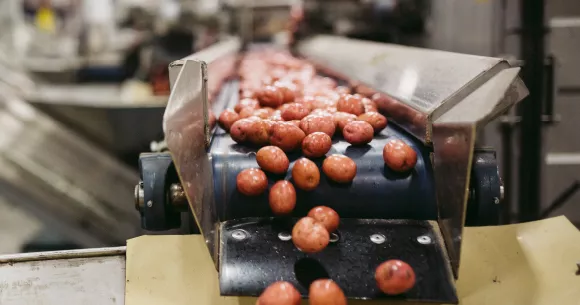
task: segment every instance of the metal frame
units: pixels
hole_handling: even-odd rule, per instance
[[[458,274],[461,240],[465,218],[476,131],[527,95],[527,89],[518,76],[519,68],[512,68],[507,60],[375,43],[329,36],[317,36],[299,43],[297,47],[299,54],[340,78],[344,78],[357,88],[368,94],[377,93],[387,97],[390,102],[381,109],[390,114],[392,119],[425,143],[433,146],[434,171],[437,188],[438,220],[455,276]],[[205,238],[214,262],[218,263],[218,218],[212,201],[211,162],[206,151],[209,140],[207,93],[208,64],[217,59],[230,56],[239,49],[239,44],[231,44],[212,50],[213,57],[208,56],[208,52],[193,55],[170,65],[172,91],[164,119],[164,129],[169,149],[172,154],[196,220]]]

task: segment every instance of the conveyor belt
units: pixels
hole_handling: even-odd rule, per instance
[[[297,190],[297,206],[293,213],[296,217],[305,215],[312,207],[319,205],[328,205],[337,211],[344,218],[437,220],[437,211],[431,166],[429,156],[430,150],[421,143],[392,123],[367,146],[353,146],[346,142],[339,136],[334,137],[333,146],[329,154],[343,154],[353,159],[357,164],[357,175],[351,185],[341,185],[331,182],[322,173],[320,184],[314,191],[308,192]],[[236,176],[241,170],[258,166],[255,160],[256,148],[236,144],[227,133],[216,126],[209,151],[212,157],[215,201],[218,206],[218,214],[221,221],[249,217],[265,217],[272,216],[268,203],[268,194],[266,193],[258,197],[248,197],[239,193],[236,188]],[[418,161],[414,170],[408,174],[395,173],[384,165],[382,150],[387,141],[392,137],[402,138],[418,152]],[[223,109],[233,107],[238,99],[237,82],[232,82],[225,85],[220,96],[215,102],[212,108],[219,114]],[[292,178],[290,169],[285,177],[269,175],[270,186],[278,180]],[[294,161],[303,156],[299,152],[288,154],[292,167]],[[321,169],[322,159],[314,160]]]

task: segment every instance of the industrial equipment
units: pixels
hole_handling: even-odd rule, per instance
[[[341,140],[333,144],[333,151],[349,156],[357,163],[357,176],[351,185],[342,187],[323,179],[317,189],[309,193],[298,191],[297,207],[292,216],[301,217],[313,206],[323,204],[331,205],[341,215],[341,225],[330,246],[321,253],[310,255],[298,251],[287,238],[296,219],[272,217],[265,196],[246,198],[236,190],[236,176],[241,170],[256,166],[255,149],[238,145],[220,128],[210,129],[208,111],[220,112],[238,100],[237,82],[232,77],[242,44],[234,38],[170,64],[171,93],[163,124],[168,152],[142,155],[140,159],[141,181],[135,191],[137,207],[141,214],[143,228],[150,230],[164,230],[180,226],[180,213],[186,200],[219,273],[221,295],[258,295],[272,282],[281,279],[291,282],[305,295],[311,280],[327,276],[338,283],[348,297],[364,299],[389,298],[377,290],[371,268],[390,258],[397,257],[410,263],[417,272],[417,285],[406,294],[393,298],[425,302],[458,303],[454,282],[459,268],[464,225],[497,225],[503,190],[493,150],[475,148],[476,131],[527,95],[527,89],[518,76],[519,69],[500,59],[360,41],[330,36],[315,36],[298,42],[296,48],[298,55],[316,65],[319,70],[354,88],[361,94],[380,94],[392,101],[379,109],[389,117],[389,126],[367,146],[355,147]],[[383,145],[391,137],[404,138],[419,153],[417,165],[411,175],[396,174],[385,168],[381,153]],[[221,93],[213,99],[207,96],[220,87]],[[292,163],[301,154],[288,154]]]

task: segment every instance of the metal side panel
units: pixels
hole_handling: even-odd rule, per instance
[[[0,86],[0,177],[0,188],[4,197],[18,206],[26,209],[80,245],[89,247],[124,244],[126,239],[138,235],[140,231],[138,214],[134,212],[133,200],[134,183],[139,180],[137,173],[131,170],[112,157],[40,112],[30,105],[11,94],[10,87]]]
[[[202,51],[172,63],[169,65],[172,88],[168,104],[164,114],[163,127],[167,146],[172,155],[175,165],[191,209],[198,226],[206,241],[207,246],[217,268],[218,260],[217,252],[219,247],[218,241],[219,227],[218,215],[213,200],[213,175],[210,157],[207,152],[210,142],[209,110],[212,96],[208,96],[208,93],[216,94],[226,78],[232,75],[238,52],[241,46],[239,39],[231,38]]]
[[[409,107],[417,113],[427,116],[430,121],[436,119],[451,108],[492,76],[501,70],[510,67],[502,59],[447,52],[348,39],[338,37],[319,35],[301,43],[298,48],[299,53],[314,62],[347,76],[353,81],[362,83],[379,92],[385,93]],[[415,134],[418,138],[429,141],[429,126],[426,134]],[[405,119],[395,116],[396,123]]]
[[[123,305],[125,292],[125,246],[116,248],[107,248],[82,250],[34,253],[0,256],[0,301],[2,305],[41,304],[46,305],[74,304],[95,305]]]

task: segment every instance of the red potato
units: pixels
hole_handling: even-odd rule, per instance
[[[411,266],[404,262],[399,260],[389,260],[378,266],[375,272],[375,278],[377,285],[382,292],[391,295],[396,295],[404,293],[411,289],[415,285],[416,277],[414,272]]]
[[[258,150],[256,154],[256,160],[258,164],[263,170],[276,174],[282,174],[286,173],[289,167],[289,160],[285,153],[279,147],[273,146],[266,146]]]
[[[310,96],[304,96],[306,97],[298,98],[296,99],[296,103],[302,104],[306,107],[308,108],[311,112],[314,108],[313,104],[314,98]]]
[[[343,112],[351,113],[357,116],[365,112],[365,108],[361,96],[346,94],[340,97],[337,103],[337,110]]]
[[[275,110],[270,116],[268,119],[274,121],[283,121],[282,117],[281,116],[281,111],[279,110]]]
[[[240,119],[247,118],[253,115],[256,110],[255,108],[249,107],[244,107],[246,108],[242,108],[240,112],[238,114]]]
[[[255,116],[265,119],[269,118],[274,111],[272,108],[268,107],[266,107],[259,109],[255,110],[252,114],[252,116]]]
[[[269,144],[270,130],[270,125],[267,121],[261,120],[255,120],[251,125],[247,135],[247,138],[249,142],[257,146],[261,146]]]
[[[258,100],[261,106],[265,107],[269,107],[276,108],[282,105],[284,101],[284,97],[282,92],[279,87],[271,86],[266,86],[258,92]]]
[[[323,224],[310,217],[304,217],[297,222],[293,228],[292,233],[292,240],[294,244],[300,251],[308,253],[316,253],[322,251],[330,243],[330,237],[329,233]]]
[[[233,123],[231,127],[230,128],[230,135],[233,140],[238,143],[244,143],[249,140],[248,139],[248,135],[252,127],[254,121],[251,119],[240,119]]]
[[[264,172],[259,169],[253,168],[242,170],[237,176],[237,188],[239,192],[245,195],[250,196],[256,196],[261,194],[267,189],[268,185],[268,181],[266,176]]]
[[[320,279],[315,281],[310,285],[309,292],[309,305],[347,305],[347,300],[345,295],[342,289],[333,281],[329,279]]]
[[[336,127],[332,118],[332,116],[314,115],[309,115],[301,120],[300,127],[306,135],[316,132],[323,132],[331,137],[335,134]]]
[[[320,180],[320,173],[318,168],[315,163],[310,160],[306,158],[301,158],[296,161],[293,167],[292,172],[292,177],[295,185],[299,188],[306,191],[311,191],[315,189],[319,184]]]
[[[275,83],[274,82],[274,86],[279,88],[282,93],[283,97],[283,103],[291,103],[295,101],[295,93],[297,90],[297,86],[294,84],[287,82],[283,82],[279,81]]]
[[[324,108],[326,109],[314,109],[309,115],[316,116],[333,117],[333,114],[327,109],[329,108]]]
[[[265,289],[259,297],[255,305],[299,305],[301,301],[301,296],[298,290],[290,283],[283,281],[279,281],[272,284]]]
[[[353,145],[364,145],[369,143],[372,141],[374,134],[374,130],[372,125],[366,122],[362,121],[352,121],[345,125],[342,132],[344,137],[347,142]]]
[[[322,169],[326,176],[333,181],[339,183],[351,183],[356,175],[357,170],[357,166],[355,162],[350,158],[346,156],[342,155],[335,154],[326,158],[323,162]]]
[[[220,114],[218,122],[220,127],[226,131],[229,132],[230,128],[234,122],[235,123],[239,118],[239,115],[235,111],[230,109],[226,109]]]
[[[325,133],[321,132],[315,132],[305,137],[302,143],[302,148],[303,154],[307,157],[312,158],[316,158],[324,156],[330,149],[332,145],[332,141],[330,136]]]
[[[391,169],[397,172],[406,172],[414,168],[416,164],[417,160],[417,153],[408,145],[403,141],[399,139],[393,139],[386,144],[383,149],[383,158],[386,165]]]
[[[324,206],[319,206],[310,210],[307,216],[310,217],[323,224],[326,229],[331,233],[337,230],[340,220],[338,213],[334,210],[328,207]]]
[[[289,103],[289,104],[282,105],[285,106],[281,113],[282,118],[286,121],[299,120],[303,119],[305,117],[310,113],[310,110],[305,105],[298,103]]]
[[[272,127],[270,131],[270,139],[269,137],[270,144],[278,147],[287,152],[293,151],[299,149],[303,139],[304,139],[305,135],[303,131],[300,128],[289,122],[276,122]]]
[[[353,114],[344,112],[337,112],[333,114],[333,121],[335,122],[336,128],[339,132],[343,132],[344,126],[350,122],[357,120],[357,116]]]
[[[259,103],[256,99],[250,98],[243,98],[239,103],[235,105],[234,110],[235,111],[238,113],[244,108],[248,108],[247,107],[254,109],[258,109],[259,107]]]
[[[367,112],[358,116],[358,120],[367,122],[368,123],[373,127],[375,135],[381,132],[387,125],[387,121],[386,117],[381,114],[377,112]]]
[[[333,107],[336,106],[336,103],[332,100],[325,96],[315,96],[313,100],[312,101],[312,107],[315,109],[325,109],[329,107]]]
[[[378,112],[377,104],[370,99],[368,98],[363,98],[362,100],[365,110],[365,112]]]
[[[293,211],[296,204],[296,192],[294,186],[288,181],[283,180],[275,183],[270,190],[269,195],[269,204],[272,211],[275,215],[284,215],[289,214]]]

